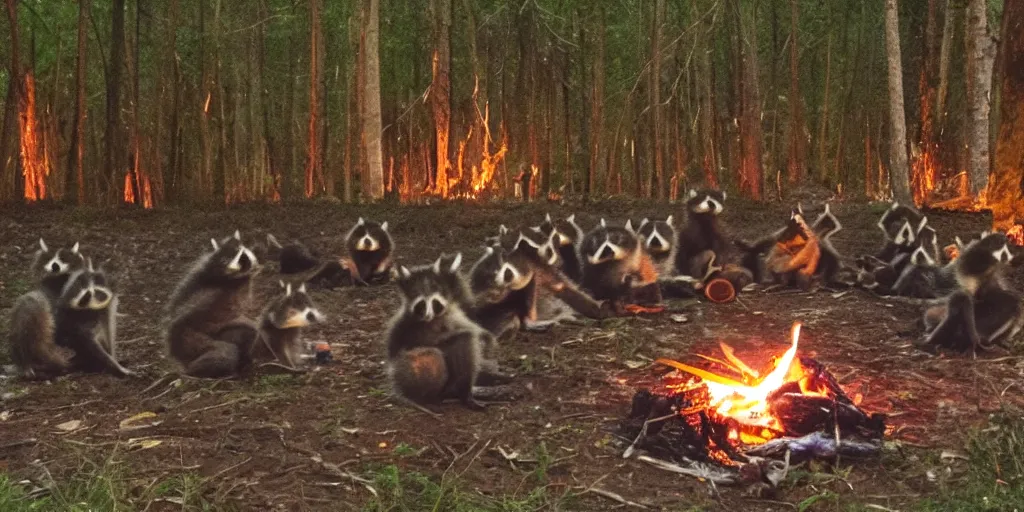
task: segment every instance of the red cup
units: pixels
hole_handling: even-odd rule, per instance
[[[707,298],[714,303],[727,303],[733,300],[736,295],[735,288],[731,282],[724,278],[715,278],[708,282],[704,287],[704,293]]]

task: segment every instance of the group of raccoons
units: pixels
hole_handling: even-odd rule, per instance
[[[596,319],[658,310],[666,297],[695,297],[711,280],[725,280],[738,292],[771,282],[778,286],[860,287],[881,294],[938,299],[923,315],[927,345],[973,351],[1012,340],[1024,322],[1020,295],[1007,286],[1001,275],[1013,258],[1004,234],[985,232],[965,243],[959,237],[940,254],[937,234],[918,211],[894,202],[877,223],[886,241],[878,254],[859,257],[848,267],[830,240],[843,227],[827,205],[810,225],[798,205],[783,228],[753,243],[729,238],[719,220],[727,194],[713,190],[690,190],[686,203],[687,223],[677,230],[672,217],[613,225],[603,220],[586,233],[572,217],[509,229],[502,224],[496,235],[485,239],[483,255],[464,273],[462,253],[443,254],[430,264],[411,267],[395,265],[393,240],[387,224],[360,219],[345,237],[348,257],[322,260],[298,241],[284,246],[268,234],[268,252],[280,265],[282,291],[267,304],[256,322],[244,316],[253,280],[262,268],[257,255],[261,248],[246,246],[238,231],[223,240],[211,240],[212,250],[200,256],[185,274],[167,302],[163,335],[168,353],[190,377],[225,378],[243,374],[258,364],[299,372],[304,351],[301,329],[326,320],[307,293],[306,285],[331,286],[396,282],[402,302],[383,332],[388,374],[397,395],[422,408],[452,398],[475,410],[485,407],[478,399],[484,388],[508,383],[512,378],[501,371],[493,353],[498,339],[517,329],[537,331],[579,316]],[[117,294],[112,279],[74,246],[52,250],[42,241],[31,266],[39,287],[19,298],[12,311],[10,345],[12,360],[26,378],[48,378],[73,371],[108,372],[121,376],[132,375],[116,359]]]

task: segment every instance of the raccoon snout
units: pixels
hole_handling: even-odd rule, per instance
[[[240,255],[238,262],[240,267],[243,272],[250,270],[253,266],[253,262],[249,255],[245,253]]]
[[[429,313],[428,308],[428,303],[424,300],[417,300],[412,306],[411,310],[414,315],[419,318],[427,318]]]
[[[439,316],[443,314],[446,310],[446,306],[443,301],[436,298],[431,300],[431,310],[433,314],[432,316]]]
[[[310,311],[306,313],[306,318],[308,322],[313,323],[317,322],[319,320],[317,316],[314,311]]]
[[[660,249],[664,248],[662,241],[659,237],[653,237],[649,243],[650,247],[656,249]]]
[[[107,302],[110,298],[109,293],[104,290],[100,289],[96,289],[93,293],[95,298],[95,301],[99,303],[103,303]]]
[[[61,268],[60,266],[57,262],[53,262],[50,267],[50,271],[53,273],[56,273],[60,272]]]
[[[599,255],[599,259],[610,259],[615,256],[615,252],[609,247],[605,246]]]
[[[509,283],[513,281],[515,277],[515,275],[511,268],[506,268],[506,269],[503,274],[503,279],[505,283]]]
[[[78,301],[78,307],[84,309],[88,307],[92,298],[92,291],[85,291],[81,296]]]

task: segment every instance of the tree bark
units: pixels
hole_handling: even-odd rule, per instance
[[[65,194],[68,201],[72,200],[79,205],[84,204],[86,196],[85,191],[84,163],[86,101],[87,63],[87,27],[91,0],[79,0],[79,11],[77,41],[76,74],[76,90],[74,127],[71,144]]]
[[[803,112],[803,100],[799,89],[798,34],[797,26],[799,19],[798,0],[791,0],[790,67],[790,82],[789,99],[791,116],[789,130],[790,138],[787,173],[790,184],[795,184],[803,180],[806,170],[806,140],[805,135],[806,129]]]
[[[123,200],[122,180],[124,144],[120,122],[121,73],[124,62],[124,21],[125,0],[113,0],[110,56],[106,88],[106,148],[105,163],[108,174],[108,194],[113,202],[119,202]]]
[[[763,140],[761,121],[757,43],[756,11],[745,20],[740,2],[734,1],[734,7],[738,21],[741,58],[740,80],[742,104],[742,123],[740,127],[742,151],[741,158],[740,189],[753,199],[760,200],[762,196],[762,185],[763,167],[762,162]],[[748,8],[756,10],[756,5]]]
[[[366,199],[377,200],[384,197],[383,159],[381,143],[382,131],[379,50],[379,8],[380,0],[368,0],[366,24],[365,65],[365,88],[364,95],[365,105],[363,115],[363,136],[366,144],[367,160],[367,172],[363,181],[363,192]]]
[[[588,194],[595,194],[602,160],[602,140],[604,132],[604,112],[603,114],[605,75],[604,71],[605,63],[605,43],[606,21],[605,9],[603,5],[598,5],[597,10],[595,33],[595,54],[593,58],[592,79],[592,88],[590,92],[591,112],[590,127],[590,158],[587,190]]]
[[[315,184],[318,179],[322,181],[323,170],[322,149],[320,144],[323,127],[323,55],[324,49],[321,22],[322,0],[310,0],[310,99],[308,131],[308,150],[304,190],[306,198],[312,198],[315,192]]]
[[[910,190],[906,138],[905,113],[904,109],[902,75],[898,20],[897,0],[886,0],[885,9],[885,20],[888,73],[888,82],[890,106],[890,178],[892,190],[895,199],[908,205],[912,199]]]
[[[989,106],[993,61],[994,57],[991,37],[988,31],[985,0],[970,0],[968,4],[965,35],[967,60],[968,121],[969,125],[967,147],[969,193],[973,196],[980,194],[986,187],[990,169]]]
[[[664,199],[666,188],[664,174],[662,138],[663,140],[663,130],[661,95],[661,51],[662,27],[665,20],[665,0],[655,0],[655,8],[651,21],[652,55],[652,62],[650,80],[650,90],[651,106],[653,110],[652,142],[651,146],[654,168],[656,191],[652,196],[659,200]]]
[[[17,12],[16,0],[6,0],[7,13],[10,26],[11,42],[11,61],[6,109],[0,151],[0,158],[4,158],[2,162],[10,161],[13,178],[12,182],[13,186],[11,199],[20,201],[24,199],[24,178],[21,160],[18,156],[21,148],[21,136],[17,121],[24,92],[24,79],[19,58],[19,46]],[[13,148],[8,150],[8,142],[12,139],[10,133],[13,133]],[[7,155],[10,150],[12,156]]]
[[[936,133],[941,132],[945,122],[946,114],[945,110],[949,84],[949,70],[950,66],[953,37],[953,22],[956,15],[955,11],[952,9],[951,0],[945,0],[943,12],[944,20],[942,38],[940,47],[939,66],[939,83],[936,95],[936,118],[938,125],[935,130]]]
[[[938,71],[935,40],[937,8],[937,0],[928,0],[928,6],[924,40],[924,56],[919,74],[918,93],[920,118],[919,133],[916,139],[918,150],[914,152],[911,173],[912,191],[916,205],[921,206],[926,203],[935,185],[936,159],[937,148],[933,145],[933,127],[935,95],[934,78]]]
[[[451,169],[451,102],[450,93],[451,39],[450,35],[451,15],[451,0],[432,0],[432,10],[434,35],[433,39],[434,49],[432,59],[432,82],[430,88],[430,94],[436,142],[435,181],[435,192],[443,197],[448,197],[448,174]]]
[[[1024,2],[1012,0],[1005,3],[1002,39],[1003,49],[1001,53],[1000,73],[1001,79],[1000,124],[995,153],[995,162],[987,195],[987,202],[992,210],[994,228],[1009,229],[1015,223],[1024,225]],[[1021,234],[1016,243],[1024,243],[1024,234]]]

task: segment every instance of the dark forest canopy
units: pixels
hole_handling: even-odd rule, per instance
[[[974,193],[981,152],[971,150],[985,134],[994,145],[1000,120],[1005,31],[1022,30],[1021,20],[1003,20],[1001,0],[791,1],[705,0],[686,1],[444,0],[252,0],[6,0],[6,19],[0,45],[3,127],[0,142],[0,201],[50,199],[97,204],[268,201],[330,196],[346,201],[387,197],[511,197],[525,183],[532,195],[623,195],[672,199],[690,186],[717,185],[756,198],[773,199],[812,185],[849,197],[885,198],[892,194],[893,101],[889,73],[898,70],[911,189],[917,204]],[[898,60],[886,40],[887,6],[896,7]]]

